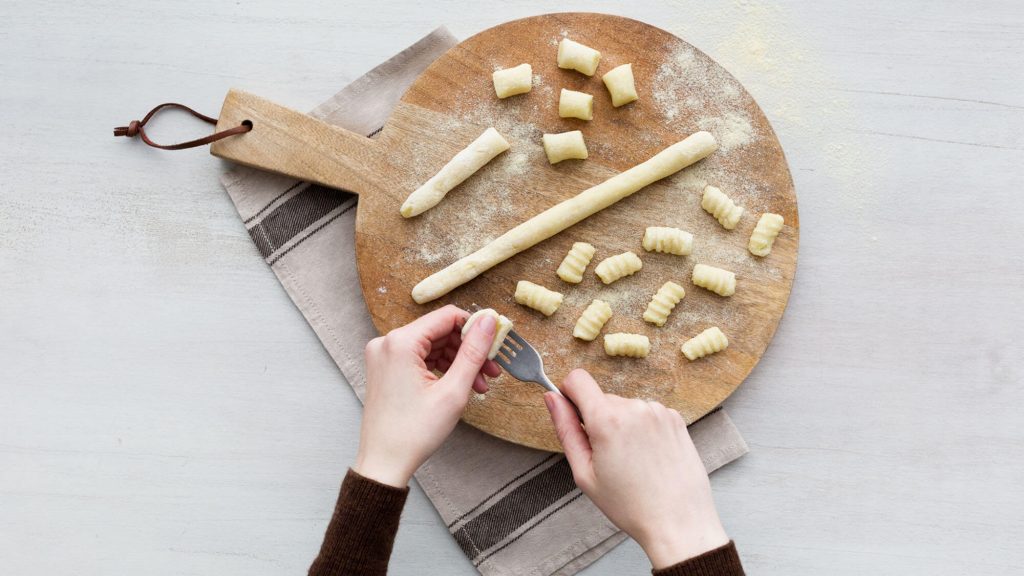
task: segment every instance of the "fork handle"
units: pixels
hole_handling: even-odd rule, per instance
[[[569,402],[576,414],[580,422],[583,423],[583,418],[580,411],[573,401],[563,394],[557,386],[553,384],[547,376],[543,373],[541,374],[542,382],[539,383],[548,390],[556,393],[564,398]]]

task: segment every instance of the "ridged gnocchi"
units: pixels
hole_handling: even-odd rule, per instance
[[[610,318],[613,313],[611,306],[606,302],[595,298],[591,303],[584,311],[579,318],[573,330],[573,336],[579,339],[587,341],[593,341]]]
[[[650,353],[650,342],[647,336],[638,334],[624,333],[613,333],[604,336],[604,348],[607,355],[612,356],[623,356],[639,358],[644,358]]]
[[[756,256],[765,257],[771,252],[775,240],[781,230],[784,223],[784,219],[781,215],[772,213],[764,213],[760,218],[752,233],[748,245],[748,250]]]
[[[653,226],[646,228],[642,241],[644,250],[683,256],[692,254],[693,242],[693,235],[678,228]]]
[[[692,273],[692,281],[694,285],[704,288],[723,296],[730,296],[735,293],[736,285],[735,274],[730,271],[715,267],[703,264],[698,264],[694,266]]]
[[[592,259],[596,251],[594,246],[585,242],[575,242],[572,247],[558,267],[556,273],[563,281],[573,284],[579,284],[582,280],[584,271]]]
[[[604,284],[610,284],[623,277],[631,275],[638,271],[642,268],[642,260],[634,253],[630,251],[603,259],[595,268],[596,275],[601,279]]]
[[[682,346],[682,352],[689,360],[693,361],[708,355],[719,352],[727,348],[729,341],[725,334],[716,326],[705,330],[696,336],[685,342]]]
[[[508,333],[512,330],[513,326],[512,321],[503,315],[497,313],[494,309],[488,308],[475,311],[466,321],[461,332],[463,339],[467,336],[473,324],[478,320],[485,316],[491,316],[495,318],[496,323],[494,339],[491,347],[488,353],[488,358],[492,359],[496,356],[502,345]]]
[[[652,299],[643,315],[643,320],[658,326],[663,326],[666,322],[669,315],[677,304],[685,297],[685,291],[683,287],[673,282],[669,281],[662,285]]]
[[[546,316],[553,314],[561,305],[564,297],[561,293],[556,292],[529,281],[522,280],[517,283],[517,287],[514,296],[514,300],[518,303],[541,312]]]
[[[742,207],[738,206],[726,195],[719,189],[710,185],[705,188],[701,204],[702,208],[717,219],[722,226],[728,230],[731,230],[735,228],[744,211]]]

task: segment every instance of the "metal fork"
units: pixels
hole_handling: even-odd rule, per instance
[[[513,330],[508,333],[494,361],[510,375],[523,382],[530,382],[539,384],[548,390],[564,396],[545,374],[541,354],[521,336]],[[582,417],[578,409],[572,401],[566,398],[573,407],[582,423]]]

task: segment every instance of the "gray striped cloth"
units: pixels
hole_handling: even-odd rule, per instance
[[[448,441],[416,474],[417,481],[437,509],[454,539],[483,575],[535,574],[574,574],[626,539],[576,487],[564,456],[531,449],[505,442],[460,423]],[[237,166],[221,178],[263,259],[269,264],[361,400],[365,389],[363,347],[377,334],[362,299],[353,250],[357,195]],[[405,90],[432,61],[458,42],[442,27],[361,77],[312,112],[313,116],[371,137],[379,131]],[[712,471],[748,452],[747,446],[725,412],[719,409],[689,428],[707,469]]]

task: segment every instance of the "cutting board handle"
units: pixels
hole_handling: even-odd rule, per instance
[[[217,131],[251,122],[252,131],[215,142],[211,145],[211,153],[215,156],[245,165],[356,193],[367,193],[378,188],[384,160],[376,141],[359,134],[331,125],[304,114],[243,91],[231,89],[225,98],[217,125]]]

